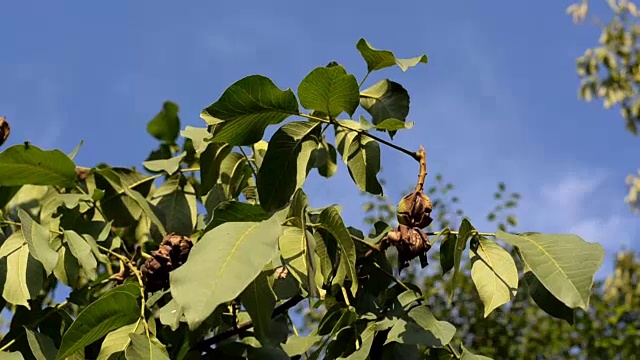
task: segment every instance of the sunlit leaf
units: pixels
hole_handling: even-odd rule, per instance
[[[23,234],[28,244],[29,252],[34,258],[42,263],[47,275],[51,274],[56,265],[58,258],[56,251],[51,248],[49,230],[32,219],[28,213],[22,209],[18,209],[18,215],[21,221]]]
[[[42,288],[44,279],[44,270],[41,263],[30,255],[26,240],[23,235],[22,230],[14,233],[5,240],[0,247],[0,259],[6,258],[6,272],[12,276],[7,276],[2,291],[2,297],[9,303],[16,305],[22,305],[30,310],[29,300],[36,297]]]
[[[253,281],[263,268],[274,256],[277,250],[277,241],[282,232],[280,221],[276,215],[270,219],[262,222],[225,223],[204,234],[192,249],[187,262],[179,268],[170,273],[172,296],[184,310],[185,315],[191,329],[195,328],[211,314],[218,305],[235,298]],[[193,276],[193,274],[210,274],[207,276]]]
[[[192,141],[193,147],[196,153],[200,154],[205,151],[205,150],[209,144],[206,140],[211,138],[211,134],[206,127],[202,128],[200,127],[186,126],[186,128],[180,132],[180,135]]]
[[[348,74],[342,66],[339,65],[330,67],[319,67],[311,71],[302,81],[298,89],[298,95],[301,104],[305,109],[319,111],[333,118],[344,112],[352,116],[358,106],[359,100],[359,87],[355,76]]]
[[[186,152],[182,152],[182,153],[178,155],[168,159],[156,160],[147,161],[143,162],[143,166],[148,170],[154,172],[159,172],[163,171],[170,175],[174,174],[180,167],[181,162],[187,154]]]
[[[276,298],[271,286],[268,273],[263,271],[254,279],[240,295],[240,300],[250,315],[258,338],[262,341],[269,338],[272,313],[276,303]]]
[[[142,334],[144,331],[143,321],[139,318],[138,321],[128,325],[126,325],[110,332],[106,335],[101,345],[100,351],[97,360],[107,360],[114,356],[122,356],[127,349],[131,346],[131,341],[130,334]]]
[[[496,308],[508,302],[515,296],[518,286],[518,270],[511,254],[494,241],[481,237],[476,248],[472,248],[470,252],[471,270],[471,276],[480,297],[484,305],[484,316],[486,317]]]
[[[460,360],[492,360],[491,358],[484,356],[475,354],[470,351],[462,345],[461,344],[462,352],[462,353],[460,357]]]
[[[166,349],[158,340],[155,336],[150,336],[147,334],[129,334],[131,341],[131,346],[128,347],[125,353],[127,359],[154,360],[169,360],[170,358]]]
[[[267,126],[280,123],[291,115],[298,113],[298,102],[293,92],[289,89],[282,91],[268,78],[261,75],[251,75],[238,81],[227,88],[218,100],[202,111],[201,116],[209,125],[218,124],[213,140],[215,142],[223,142],[233,145],[250,145],[259,141],[262,137]]]
[[[315,294],[314,271],[317,266],[314,262],[315,242],[312,234],[307,231],[297,227],[287,226],[279,240],[279,246],[282,258],[290,274],[296,278],[306,292]]]
[[[456,279],[460,270],[460,265],[463,253],[466,247],[467,241],[472,234],[472,231],[475,230],[467,218],[464,218],[462,221],[458,231],[458,235],[455,240],[455,245],[453,255],[453,268],[454,272],[449,285],[449,303],[451,304],[453,300],[453,296],[456,284]]]
[[[25,331],[30,348],[36,360],[50,360],[55,359],[57,353],[57,349],[52,339],[46,335],[36,332],[32,331],[25,327]],[[1,355],[0,358],[4,359]]]
[[[78,316],[63,336],[61,345],[56,360],[62,360],[101,338],[110,332],[123,326],[133,323],[140,316],[140,310],[138,302],[134,296],[127,292],[121,291],[117,291],[104,295],[92,303],[79,313]]]
[[[362,91],[360,95],[360,103],[367,112],[372,115],[372,121],[374,125],[378,125],[377,129],[387,128],[393,134],[395,130],[405,128],[404,123],[409,112],[409,106],[410,100],[408,92],[398,83],[385,79]]]
[[[571,308],[577,308],[588,309],[590,293],[595,274],[602,264],[605,252],[601,245],[594,243],[588,243],[576,235],[529,233],[523,233],[516,235],[500,231],[495,235],[510,244],[517,247],[525,264],[551,294]]]
[[[286,343],[281,345],[282,349],[291,357],[302,354],[306,352],[314,345],[320,341],[323,337],[316,335],[310,335],[308,336],[291,336],[287,339]]]
[[[96,279],[97,262],[91,247],[85,239],[74,231],[70,231],[64,230],[64,239],[69,247],[70,251],[77,260],[87,276],[91,280]]]
[[[426,55],[420,55],[422,56],[406,59],[397,59],[393,53],[393,52],[386,50],[379,50],[374,48],[362,37],[358,42],[356,46],[364,59],[367,63],[368,70],[369,72],[381,69],[395,65],[399,66],[404,71],[411,67],[415,66],[420,63],[427,63],[428,59]]]
[[[28,184],[35,185],[45,185],[67,187],[73,186],[77,178],[77,174],[75,170],[75,165],[71,159],[65,154],[59,150],[42,150],[37,147],[30,144],[13,145],[0,153],[0,186],[16,186]]]

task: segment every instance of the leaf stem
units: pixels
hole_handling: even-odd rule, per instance
[[[440,231],[434,232],[427,232],[425,233],[429,236],[435,236],[433,235],[439,236],[444,232],[449,232],[450,234],[457,235],[459,231],[452,231],[445,229]],[[472,237],[473,236],[496,237],[496,233],[491,233],[479,232],[475,230],[471,232]]]
[[[460,359],[460,356],[456,349],[449,343],[448,342],[447,347],[451,352],[455,359]]]
[[[360,89],[364,83],[367,79],[368,77],[371,73],[371,71],[367,71],[367,72],[363,78],[360,82],[358,86],[359,86]]]
[[[369,133],[365,130],[352,128],[343,124],[338,121],[331,122],[330,120],[325,119],[311,115],[299,112],[296,115],[309,119],[325,123],[332,123],[345,129],[356,132],[356,133],[367,136],[372,139],[403,153],[411,157],[416,161],[420,161],[420,155],[417,153],[406,149],[381,138]]]
[[[258,176],[256,171],[253,166],[252,163],[242,147],[243,146],[238,146],[239,149],[242,154],[247,162],[257,182],[257,180]]]

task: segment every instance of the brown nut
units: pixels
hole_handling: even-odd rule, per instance
[[[414,227],[422,229],[428,226],[433,220],[430,215],[432,208],[432,204],[430,198],[421,190],[409,194],[402,198],[397,207],[397,218],[399,223],[413,228]]]

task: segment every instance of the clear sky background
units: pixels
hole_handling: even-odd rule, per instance
[[[400,146],[415,149],[422,143],[427,149],[430,173],[441,173],[456,185],[456,192],[473,224],[482,231],[495,230],[484,218],[493,205],[492,195],[498,181],[505,181],[509,190],[522,193],[519,231],[577,233],[588,241],[601,243],[608,251],[604,272],[609,271],[614,251],[623,246],[640,249],[640,217],[631,213],[625,202],[625,176],[639,168],[640,140],[627,132],[617,110],[604,110],[600,103],[587,104],[577,99],[578,80],[574,60],[598,41],[599,31],[595,25],[574,26],[565,9],[572,1],[517,2],[435,1],[358,2],[354,1],[192,1],[179,3],[167,1],[2,1],[2,28],[0,32],[0,115],[6,116],[13,130],[8,145],[29,141],[39,147],[69,152],[82,140],[86,141],[76,160],[79,165],[92,166],[102,161],[121,166],[139,165],[158,143],[145,132],[146,123],[157,113],[166,99],[180,104],[182,125],[204,126],[198,112],[219,97],[226,87],[250,73],[271,77],[279,87],[297,89],[300,80],[313,69],[335,59],[360,79],[367,69],[354,44],[363,36],[376,48],[393,50],[401,58],[427,53],[431,62],[404,73],[397,69],[384,70],[367,80],[369,86],[385,76],[403,84],[412,96],[409,120],[417,123],[412,130],[399,132],[395,139]],[[342,164],[337,175],[328,181],[313,171],[305,187],[313,207],[337,203],[344,205],[344,215],[349,225],[362,226],[362,199]],[[416,162],[383,146],[385,191],[395,203],[416,177]],[[606,19],[609,15],[604,1],[591,0],[593,11]]]

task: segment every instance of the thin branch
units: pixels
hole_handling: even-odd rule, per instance
[[[419,191],[423,190],[424,185],[426,176],[427,174],[427,170],[426,153],[423,146],[421,145],[418,152],[419,158],[420,167],[420,171],[418,176],[418,180],[415,188],[415,192],[419,192]]]
[[[252,328],[254,325],[252,321],[246,321],[229,330],[217,334],[210,338],[200,341],[191,348],[204,352],[211,350],[211,346],[239,334]],[[280,315],[285,313],[304,299],[305,298],[298,294],[277,307],[274,310],[271,317],[272,319]]]
[[[360,129],[355,129],[345,125],[335,120],[334,124],[348,130],[356,132],[361,135],[364,135],[383,144],[403,153],[411,157],[416,161],[420,161],[420,157],[418,153],[411,151],[371,134],[364,130]],[[294,115],[296,115],[309,119],[317,121],[324,123],[333,123],[329,120],[318,117],[302,113],[298,113]]]
[[[247,155],[241,145],[237,147],[241,150],[240,151],[246,160],[257,182],[258,177],[256,169],[254,169],[254,167],[252,164],[252,162]]]

